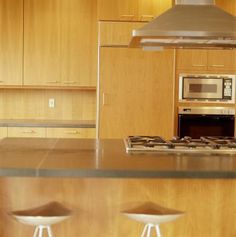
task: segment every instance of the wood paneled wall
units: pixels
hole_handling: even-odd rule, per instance
[[[0,181],[0,215],[1,219],[0,226],[0,231],[1,237],[17,236],[18,237],[33,236],[33,227],[18,223],[11,218],[7,213],[12,210],[25,209],[41,205],[53,201],[57,201],[62,203],[74,211],[73,217],[68,220],[53,226],[55,236],[60,237],[64,236],[73,237],[79,236],[94,237],[134,237],[141,236],[143,224],[131,220],[121,214],[121,210],[129,209],[144,202],[154,202],[163,206],[184,211],[186,214],[177,220],[160,226],[164,237],[218,237],[223,236],[232,237],[236,235],[235,217],[236,211],[236,204],[235,200],[236,192],[236,180],[210,179],[126,179],[108,179],[98,178],[76,179],[68,178],[64,179],[60,178],[2,178]]]
[[[96,120],[96,92],[94,91],[88,92],[90,91],[64,90],[45,90],[16,90],[2,89],[0,95],[0,119],[39,119],[82,120]],[[49,98],[55,98],[55,108],[49,108],[48,104]]]

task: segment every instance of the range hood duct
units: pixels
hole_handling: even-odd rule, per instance
[[[236,48],[236,17],[215,6],[215,0],[176,0],[175,6],[168,10],[152,21],[148,23],[143,27],[132,32],[132,39],[129,47],[142,47],[149,50],[157,48],[209,48],[232,49]]]

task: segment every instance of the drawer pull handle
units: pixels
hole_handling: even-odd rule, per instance
[[[218,64],[214,64],[210,66],[215,67],[224,67],[226,66],[222,64],[216,65]]]
[[[58,81],[47,81],[46,83],[51,84],[55,84],[60,82]]]
[[[196,67],[205,67],[207,65],[199,64],[194,64],[191,66]]]
[[[79,134],[79,132],[77,131],[64,131],[65,134]]]
[[[154,16],[152,15],[142,15],[141,18],[141,20],[149,19],[150,20],[154,19]]]
[[[77,82],[73,81],[67,81],[62,83],[66,84],[75,84]]]
[[[120,19],[125,19],[123,18],[128,19],[133,19],[134,17],[134,15],[130,15],[126,14],[127,15],[122,15],[121,14]]]
[[[26,130],[22,132],[25,134],[32,134],[36,132],[33,130]]]

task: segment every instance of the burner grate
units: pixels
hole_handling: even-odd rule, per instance
[[[190,137],[186,137],[182,138],[174,137],[173,139],[167,140],[164,139],[160,136],[130,136],[125,139],[126,149],[128,151],[174,151],[178,152],[183,151],[183,152],[194,151],[199,152],[203,151],[222,152],[232,152],[236,153],[236,138],[232,137],[211,137],[213,136],[202,137],[199,139],[194,139]]]

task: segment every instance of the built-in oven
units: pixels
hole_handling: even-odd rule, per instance
[[[220,75],[216,74],[212,75],[200,74],[180,74],[179,79],[179,101],[197,101],[218,102],[231,103],[235,103],[235,75]]]
[[[199,138],[203,136],[219,136],[230,137],[234,136],[235,118],[235,108],[227,107],[178,107],[178,136],[183,137],[188,136],[194,138]]]

